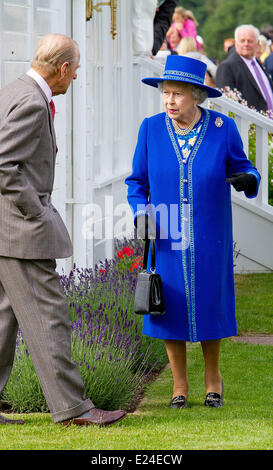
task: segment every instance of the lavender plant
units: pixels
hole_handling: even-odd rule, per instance
[[[97,407],[106,409],[125,408],[129,405],[136,391],[142,387],[152,370],[158,369],[167,363],[167,358],[163,342],[159,340],[149,338],[141,334],[142,318],[133,314],[133,306],[134,294],[137,272],[136,266],[131,271],[130,267],[142,254],[141,242],[135,243],[135,247],[124,251],[131,254],[126,260],[117,255],[131,243],[124,239],[123,245],[117,244],[117,253],[113,260],[106,260],[95,265],[94,269],[80,269],[75,266],[68,276],[61,276],[61,281],[67,300],[70,314],[72,338],[71,344],[72,360],[77,364],[85,385],[87,398],[89,396]],[[22,337],[18,335],[15,363],[10,379],[2,395],[1,399],[10,405],[14,411],[25,412],[47,411],[47,407],[32,361]],[[124,261],[128,266],[124,270]]]
[[[26,345],[19,329],[17,340],[15,359],[11,376],[9,381],[1,396],[1,400],[12,408],[15,412],[47,412],[48,408],[41,388],[30,356]]]

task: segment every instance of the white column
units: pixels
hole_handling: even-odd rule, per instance
[[[132,17],[133,48],[134,54],[150,55],[152,50],[153,44],[153,22],[156,11],[157,4],[157,0],[133,0]]]
[[[72,230],[73,252],[73,261],[80,267],[86,267],[86,241],[83,236],[82,232],[83,220],[82,211],[86,202],[86,155],[87,151],[86,146],[86,60],[86,10],[85,6],[86,2],[82,0],[73,0],[73,39],[78,43],[81,55],[80,67],[77,80],[73,82],[73,89],[72,136],[72,145],[73,187],[73,197],[71,201],[73,205],[73,226]]]
[[[268,143],[268,131],[262,127],[256,125],[256,166],[261,175],[261,181],[258,195],[257,200],[264,205],[268,205],[268,150],[269,152]]]

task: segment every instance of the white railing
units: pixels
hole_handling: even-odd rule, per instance
[[[268,196],[269,176],[269,162],[268,157],[272,138],[269,140],[269,136],[273,131],[273,120],[229,98],[224,96],[209,101],[209,105],[215,110],[227,115],[231,113],[235,120],[243,142],[245,152],[248,157],[250,156],[249,139],[249,133],[250,127],[256,132],[255,147],[255,165],[261,176],[261,181],[258,196],[253,199],[247,199],[243,193],[237,192],[232,188],[233,230],[233,235],[238,247],[240,254],[236,262],[236,266],[235,270],[238,272],[264,272],[273,271],[273,206],[269,204]]]
[[[232,112],[242,139],[246,155],[249,156],[249,128],[251,124],[255,126],[256,130],[256,167],[261,175],[261,182],[258,197],[252,202],[258,206],[262,206],[270,211],[271,206],[268,208],[268,173],[269,133],[273,133],[273,120],[229,98],[224,96],[210,101],[210,105],[212,103],[213,109],[227,115]]]

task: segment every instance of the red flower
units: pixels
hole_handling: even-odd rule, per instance
[[[126,255],[130,256],[134,253],[134,249],[129,247],[124,247],[123,250],[123,254],[128,254]]]
[[[132,263],[130,267],[130,270],[133,271],[138,269],[138,263]]]
[[[124,247],[123,249],[117,252],[117,256],[121,259],[125,256],[124,255],[130,256],[133,255],[134,251],[134,249],[129,247]]]
[[[143,266],[143,265],[144,264],[135,262],[131,264],[130,269],[132,271],[138,270],[139,268]]]

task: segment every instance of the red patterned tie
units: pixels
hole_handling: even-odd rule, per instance
[[[54,122],[55,112],[55,105],[52,99],[49,104],[50,104],[51,112],[53,120]]]
[[[55,105],[52,99],[49,104],[50,104],[50,107],[53,120],[54,122],[55,112]],[[58,152],[58,148],[56,145],[56,155]]]

